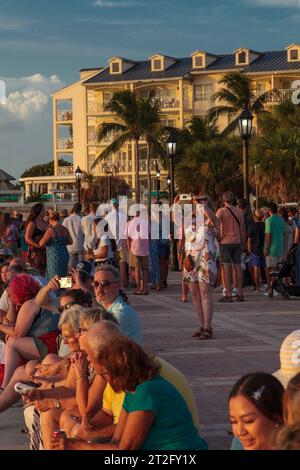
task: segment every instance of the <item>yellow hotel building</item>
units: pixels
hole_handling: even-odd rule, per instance
[[[50,193],[54,190],[62,190],[75,187],[74,171],[78,166],[88,173],[96,157],[113,139],[113,135],[99,143],[96,139],[96,130],[100,123],[115,121],[116,117],[104,109],[115,91],[130,89],[140,97],[151,97],[160,101],[162,120],[165,125],[181,128],[194,116],[205,116],[213,105],[210,97],[220,88],[219,81],[227,72],[241,70],[253,80],[253,87],[257,96],[267,91],[276,90],[268,95],[267,105],[272,106],[283,100],[291,100],[293,82],[300,79],[300,45],[292,44],[284,50],[265,52],[254,51],[246,48],[240,48],[229,54],[215,54],[200,50],[195,51],[190,57],[182,58],[169,57],[163,54],[156,54],[143,61],[135,61],[116,56],[110,59],[107,66],[93,69],[81,69],[80,80],[53,94],[53,132],[55,175],[51,177],[33,178],[23,178],[27,195],[42,188],[44,192]],[[100,163],[94,172],[95,175],[103,175],[112,168],[133,187],[135,178],[134,144],[129,142],[124,147],[105,162]],[[140,172],[142,190],[147,188],[146,144],[142,140],[140,144],[141,149]],[[228,119],[224,117],[217,123],[222,130],[228,123]],[[70,166],[58,166],[61,158],[70,162]],[[150,166],[154,173],[154,160]]]

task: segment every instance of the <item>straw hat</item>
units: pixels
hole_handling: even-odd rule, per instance
[[[280,369],[273,373],[273,374],[282,384],[286,388],[288,383],[290,379],[300,372],[300,330],[295,330],[285,338],[281,346],[280,351]]]

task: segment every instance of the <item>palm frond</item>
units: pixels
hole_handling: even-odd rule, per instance
[[[119,150],[124,144],[126,142],[133,139],[134,137],[131,131],[127,131],[125,132],[124,132],[120,135],[116,137],[114,141],[103,150],[96,158],[91,168],[91,171],[102,161],[112,154]]]

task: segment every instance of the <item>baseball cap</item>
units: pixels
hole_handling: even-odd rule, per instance
[[[76,269],[80,272],[87,274],[89,277],[93,277],[93,264],[88,261],[83,261],[79,263],[78,263],[76,267]]]
[[[286,388],[290,379],[300,372],[300,330],[295,330],[285,338],[281,346],[280,351],[280,368],[272,374],[282,383],[282,385]]]
[[[119,204],[118,200],[115,198],[113,198],[110,200],[110,204],[114,206],[118,206]]]

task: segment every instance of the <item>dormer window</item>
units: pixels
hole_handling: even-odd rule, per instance
[[[247,59],[246,52],[240,52],[238,55],[238,63],[241,64],[245,64],[247,63]]]
[[[203,67],[204,63],[203,58],[203,56],[196,56],[194,60],[194,63],[195,67]]]
[[[156,59],[157,60],[153,60],[153,70],[158,71],[162,70],[162,60]]]
[[[173,58],[162,54],[156,54],[152,56],[148,59],[151,61],[151,71],[154,72],[163,71],[165,70],[176,62],[176,59]]]
[[[111,64],[111,67],[112,73],[120,73],[120,63],[116,62],[115,62]]]
[[[290,60],[294,61],[298,61],[299,57],[299,53],[298,49],[294,49],[290,50]]]

